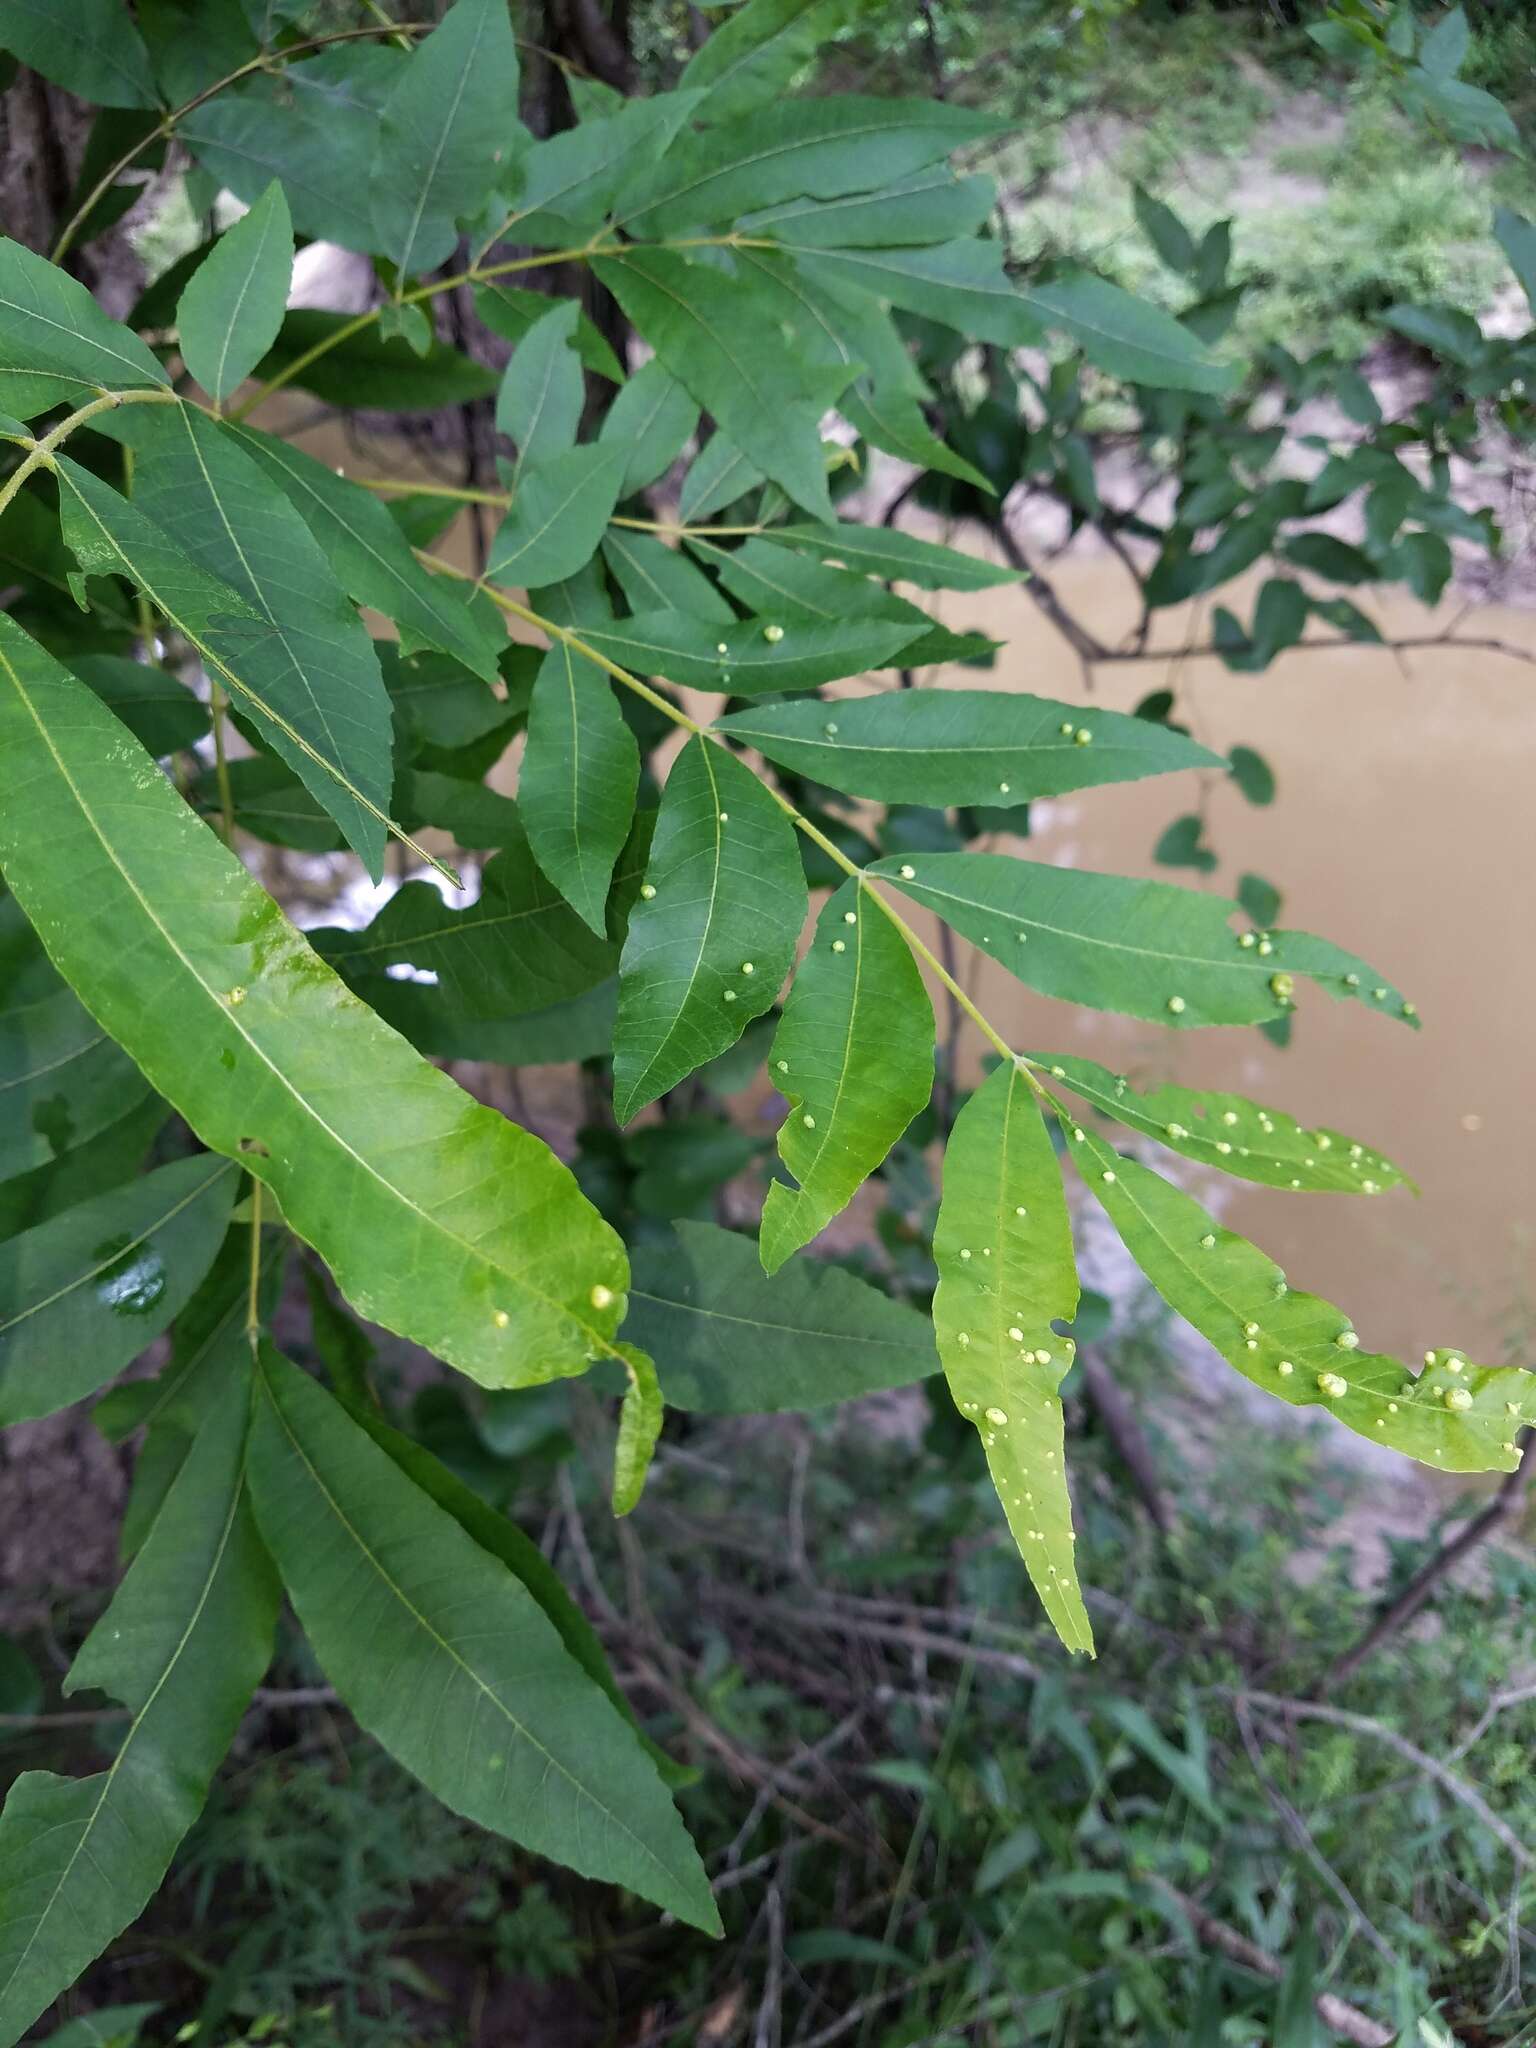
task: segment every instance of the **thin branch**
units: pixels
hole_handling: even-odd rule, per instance
[[[1527,1481],[1527,1467],[1532,1461],[1522,1456],[1515,1470],[1507,1474],[1489,1503],[1428,1560],[1358,1639],[1328,1669],[1325,1682],[1329,1690],[1349,1679],[1383,1643],[1403,1629],[1428,1601],[1438,1584],[1473,1550],[1516,1513]],[[1523,1446],[1531,1434],[1527,1431],[1521,1440]]]

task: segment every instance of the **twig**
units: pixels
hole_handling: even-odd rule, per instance
[[[1237,1930],[1205,1911],[1194,1899],[1153,1873],[1146,1880],[1183,1913],[1200,1943],[1271,1982],[1279,1982],[1285,1975],[1283,1966]],[[1314,1997],[1313,2006],[1319,2018],[1337,2035],[1364,2048],[1390,2048],[1397,2037],[1395,2028],[1387,2027],[1333,1993],[1321,1992]]]
[[[1404,1757],[1474,1815],[1504,1847],[1522,1871],[1536,1868],[1536,1858],[1473,1786],[1449,1769],[1443,1762],[1382,1723],[1366,1716],[1320,1702],[1299,1700],[1243,1688],[1216,1687],[1212,1689],[1235,1702],[1242,1701],[1289,1718],[1322,1720],[1377,1740]]]
[[[1377,1648],[1407,1625],[1426,1603],[1441,1580],[1504,1521],[1513,1516],[1522,1498],[1529,1460],[1522,1456],[1519,1466],[1505,1476],[1491,1501],[1449,1542],[1445,1544],[1429,1559],[1350,1648],[1335,1660],[1327,1671],[1325,1683],[1329,1690],[1352,1677]],[[1531,1434],[1527,1431],[1519,1441],[1525,1447]]]

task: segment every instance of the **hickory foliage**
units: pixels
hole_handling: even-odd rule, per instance
[[[357,1721],[458,1812],[711,1931],[719,1925],[706,1874],[671,1799],[676,1770],[642,1735],[589,1625],[531,1541],[380,1411],[345,1313],[309,1264],[319,1378],[280,1356],[269,1333],[286,1266],[307,1246],[349,1306],[494,1391],[593,1373],[619,1405],[614,1509],[639,1500],[664,1408],[763,1411],[835,1401],[941,1371],[980,1437],[1025,1568],[1068,1650],[1093,1648],[1074,1552],[1061,1401],[1079,1295],[1063,1167],[1087,1181],[1155,1289],[1259,1387],[1449,1471],[1509,1469],[1535,1398],[1527,1375],[1436,1347],[1422,1370],[1361,1351],[1346,1313],[1303,1292],[1145,1160],[1154,1146],[1283,1190],[1384,1197],[1404,1176],[1360,1139],[1232,1095],[1138,1090],[1083,1058],[1013,1047],[967,1000],[908,921],[928,911],[1041,995],[1178,1029],[1285,1025],[1316,992],[1361,1005],[1360,1031],[1414,1028],[1414,1005],[1371,963],[1244,900],[1022,858],[1029,801],[1106,783],[1232,774],[1257,802],[1274,793],[1258,756],[1215,757],[1157,706],[1135,718],[999,686],[989,640],[940,625],[921,600],[1014,574],[909,530],[842,519],[838,501],[871,450],[908,465],[951,510],[977,509],[1043,461],[1094,511],[1077,419],[1092,387],[1182,449],[1180,512],[1146,585],[1149,606],[1210,590],[1266,554],[1277,563],[1250,626],[1216,615],[1231,666],[1263,667],[1317,615],[1348,634],[1370,625],[1326,584],[1397,579],[1438,595],[1459,523],[1440,469],[1409,469],[1359,379],[1344,384],[1365,433],[1312,487],[1262,478],[1276,446],[1220,353],[1227,251],[1146,197],[1144,228],[1193,295],[1183,320],[1082,271],[1014,274],[983,164],[1002,124],[946,102],[795,93],[847,0],[746,0],[661,91],[630,98],[573,78],[574,127],[538,139],[519,121],[519,53],[506,0],[456,0],[425,33],[210,0],[189,39],[174,8],[37,0],[0,7],[0,45],[100,109],[101,145],[56,258],[108,228],[134,190],[118,176],[171,150],[246,209],[114,320],[59,260],[0,241],[0,536],[12,585],[0,630],[0,1422],[91,1399],[113,1440],[142,1432],[124,1580],[68,1677],[126,1710],[98,1776],[23,1775],[0,1818],[0,2042],[14,2042],[154,1894],[268,1660],[283,1599]],[[500,452],[478,578],[433,553],[434,503],[335,473],[286,437],[277,391],[401,413],[492,399]],[[948,1134],[931,1312],[805,1249],[931,1111],[936,974],[996,1056]],[[665,1097],[668,1118],[634,1137],[629,1198],[463,1091],[437,1062],[586,1060],[625,1126]],[[251,841],[356,859],[377,883],[393,836],[408,876],[361,927],[300,931],[240,857]],[[698,1215],[701,1193],[758,1155],[757,1143],[677,1090],[742,1086],[764,1063],[784,1110],[759,1244]],[[379,290],[363,316],[288,310],[296,242],[318,239],[371,257]],[[443,337],[437,302],[464,288],[512,356],[499,377]],[[1440,323],[1474,392],[1503,393],[1521,362]],[[1296,527],[1358,487],[1374,506],[1365,550]],[[167,1331],[163,1369],[102,1391]],[[1505,246],[1531,284],[1533,230],[1509,218]],[[521,735],[516,802],[485,779]],[[677,510],[658,520],[647,490],[678,472]],[[1279,365],[1295,392],[1334,373]]]

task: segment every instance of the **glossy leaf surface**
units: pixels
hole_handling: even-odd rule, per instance
[[[584,1874],[623,1885],[710,1932],[719,1927],[707,1881],[668,1796],[641,1751],[635,1733],[567,1651],[539,1604],[518,1580],[422,1491],[314,1382],[264,1346],[251,1463],[253,1493],[262,1528],[318,1659],[360,1723],[452,1809]]]
[[[56,1412],[97,1389],[133,1360],[177,1314],[205,1275],[224,1236],[238,1178],[229,1163],[205,1154],[173,1162],[83,1203],[0,1244],[0,1426]]]
[[[779,1157],[797,1185],[771,1182],[762,1221],[760,1248],[764,1269],[771,1274],[837,1216],[925,1105],[933,1087],[934,1031],[932,1007],[907,940],[852,880],[836,892],[821,914],[810,951],[798,968],[772,1048],[770,1074],[789,1106],[778,1136]]]
[[[1080,1299],[1071,1232],[1058,1164],[1031,1085],[1013,1062],[1003,1062],[971,1097],[957,1119],[945,1154],[942,1196],[933,1247],[940,1279],[934,1300],[934,1329],[950,1390],[960,1410],[979,1430],[994,1484],[1033,1585],[1067,1649],[1092,1652],[1093,1637],[1076,1576],[1071,1498],[1067,1488],[1060,1384],[1072,1360],[1072,1347],[1052,1326],[1073,1320]]]
[[[208,1146],[241,1160],[273,1189],[288,1223],[323,1255],[359,1312],[419,1341],[487,1385],[525,1383],[583,1371],[617,1324],[627,1272],[621,1247],[543,1143],[465,1095],[354,999],[91,694],[11,625],[0,619],[0,743],[15,766],[16,787],[0,818],[0,867],[66,978]],[[593,1287],[608,1290],[610,1305],[594,1307]]]

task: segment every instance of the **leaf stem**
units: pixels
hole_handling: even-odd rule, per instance
[[[51,455],[76,428],[98,414],[123,404],[141,402],[180,403],[177,394],[169,388],[120,392],[104,392],[63,419],[40,440],[33,440],[28,452],[0,489],[0,516],[4,512],[31,474],[39,468],[51,466]]]
[[[805,817],[784,793],[760,776],[763,788],[791,822],[863,889],[1000,1056],[1028,1068],[1028,1064],[997,1031],[934,952],[924,942],[893,904],[873,885],[862,868],[846,856],[836,843]],[[530,625],[579,654],[663,713],[667,718],[697,737],[726,747],[723,736],[702,725],[660,693],[586,642],[578,633],[548,619],[493,585],[481,583],[479,587],[508,615]],[[423,550],[416,551],[425,565],[466,581],[474,580],[469,573]]]
[[[261,1275],[261,1239],[263,1183],[253,1175],[250,1181],[250,1202],[251,1206],[249,1271],[245,1328],[247,1340],[253,1352],[258,1348],[260,1333],[259,1295]]]
[[[512,504],[512,494],[422,480],[368,476],[359,476],[346,479],[374,492],[423,495],[470,504],[481,504],[506,509]],[[679,539],[690,537],[743,537],[760,535],[769,529],[761,522],[744,525],[693,524],[615,515],[607,523],[625,529],[646,532]]]
[[[119,156],[101,175],[64,227],[48,259],[58,264],[101,197],[124,171],[154,142],[170,138],[180,120],[214,97],[253,72],[272,69],[276,56],[286,60],[333,44],[365,38],[425,32],[431,23],[390,23],[385,26],[364,27],[328,33],[274,52],[265,50],[217,80],[178,107],[167,112],[157,124]]]

